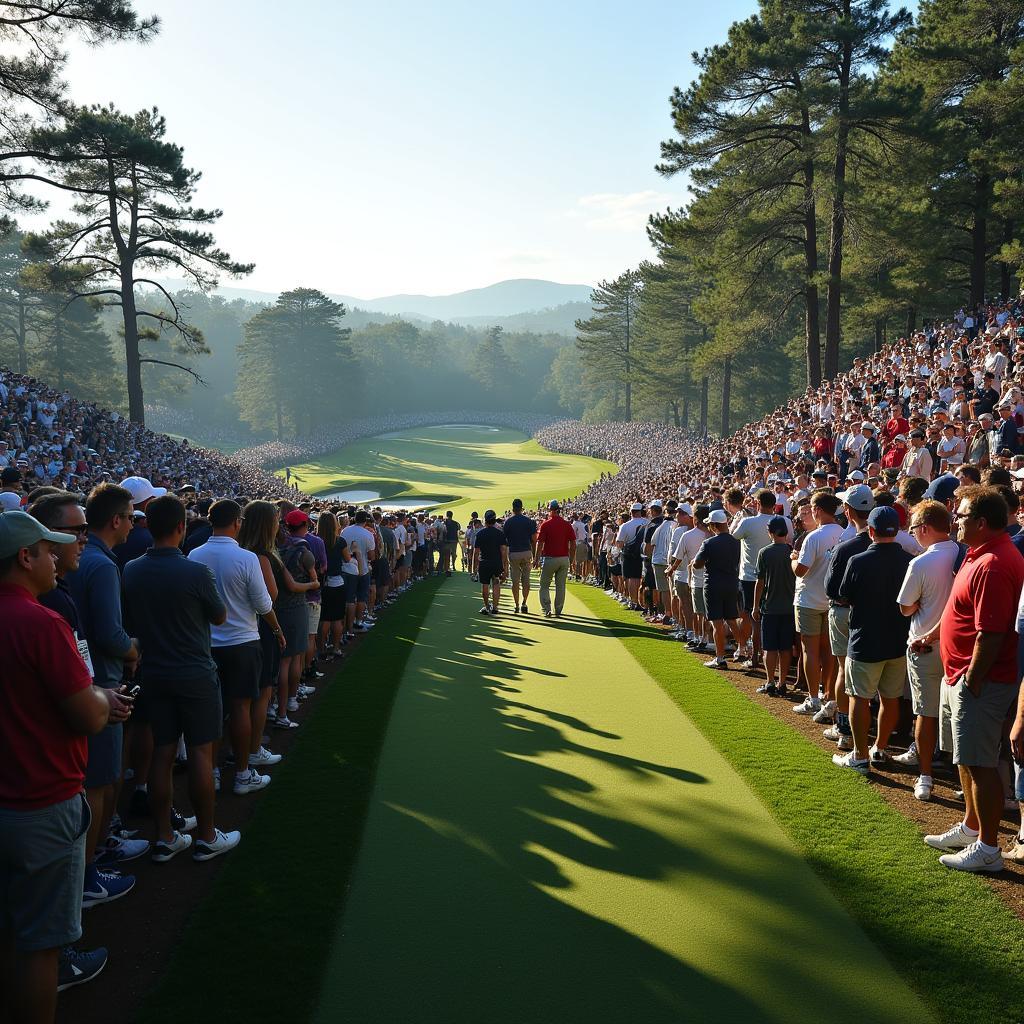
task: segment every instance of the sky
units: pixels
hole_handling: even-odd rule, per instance
[[[113,103],[125,111],[157,106],[168,120],[168,138],[184,147],[187,163],[204,173],[197,201],[224,211],[215,236],[236,260],[257,264],[247,279],[221,283],[273,292],[301,285],[368,299],[395,293],[445,294],[522,276],[589,285],[617,275],[652,254],[643,229],[649,213],[686,204],[686,181],[657,174],[660,141],[671,136],[669,96],[694,78],[690,54],[724,39],[730,23],[755,11],[755,0],[636,0],[628,5],[601,0],[525,0],[507,5],[461,2],[310,0],[293,8],[271,0],[135,0],[139,13],[157,13],[164,24],[152,44],[73,45],[66,76],[76,103]]]

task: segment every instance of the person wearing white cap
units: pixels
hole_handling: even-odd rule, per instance
[[[762,488],[755,495],[758,511],[751,515],[744,515],[742,507],[736,507],[726,495],[728,510],[733,513],[731,532],[741,543],[741,561],[740,578],[744,606],[740,609],[744,631],[751,636],[751,648],[744,652],[738,647],[733,661],[744,661],[743,667],[750,670],[759,668],[761,655],[760,630],[754,628],[752,616],[757,575],[757,561],[760,551],[772,543],[767,524],[774,518],[776,498],[772,491]]]
[[[145,522],[134,518],[132,530],[125,541],[113,548],[113,552],[122,569],[132,560],[144,554],[153,546],[153,538]],[[150,501],[167,493],[166,488],[154,487],[148,479],[136,475],[125,479],[120,485],[131,493],[133,507],[136,512],[144,511]]]
[[[705,570],[704,598],[707,616],[713,625],[715,654],[704,666],[711,668],[724,668],[726,664],[726,624],[730,629],[740,650],[744,646],[747,636],[738,615],[739,583],[741,548],[740,542],[729,533],[729,518],[724,510],[716,509],[709,514],[707,521],[711,534],[701,546],[694,560],[694,566]]]
[[[631,518],[619,528],[616,539],[622,553],[621,559],[627,595],[627,606],[632,610],[640,610],[639,593],[642,571],[643,539],[648,520],[644,517],[644,505],[638,501],[631,505]]]
[[[675,634],[678,639],[685,641],[693,638],[693,604],[688,582],[689,558],[683,538],[693,526],[693,511],[690,503],[682,502],[677,508],[669,545],[669,560],[667,570],[671,577],[673,589],[672,604],[672,616],[677,624]]]

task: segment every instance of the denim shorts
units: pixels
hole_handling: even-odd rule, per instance
[[[24,811],[0,808],[0,932],[11,934],[16,948],[23,952],[34,952],[70,945],[81,937],[81,908],[84,879],[86,836],[91,819],[89,806],[82,792],[69,799],[45,808]]]

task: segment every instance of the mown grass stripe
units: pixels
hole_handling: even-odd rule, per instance
[[[317,700],[317,706],[246,827],[241,845],[229,857],[208,898],[197,908],[159,987],[148,998],[138,1019],[149,1024],[174,1024],[193,1019],[233,1021],[300,1021],[308,1019],[319,994],[321,974],[347,894],[349,876],[356,858],[372,791],[374,772],[387,728],[391,707],[419,630],[441,581],[423,582],[394,606],[348,661],[343,672]]]
[[[860,775],[832,767],[825,752],[743,695],[724,677],[705,667],[653,627],[641,628],[635,616],[592,588],[574,585],[574,592],[602,623],[615,632],[632,655],[737,770],[791,836],[804,857],[899,972],[942,1020],[951,1024],[976,1024],[980,1021],[1019,1020],[1024,1002],[1024,926],[983,880],[941,867],[936,853],[925,846],[917,827],[887,803]],[[830,971],[829,950],[821,950],[821,970]]]

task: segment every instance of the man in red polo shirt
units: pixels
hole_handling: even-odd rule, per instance
[[[953,762],[958,765],[966,806],[965,818],[943,834],[925,836],[927,845],[946,852],[939,860],[945,867],[970,872],[1000,871],[1004,865],[996,839],[1004,804],[1003,786],[997,770],[1002,726],[1015,702],[1019,686],[1016,623],[1017,607],[1024,581],[1024,559],[1006,534],[1009,507],[994,487],[972,486],[958,491],[960,538],[970,548],[955,579],[940,622],[939,639],[945,682],[940,700],[940,746],[953,753]]]
[[[566,581],[570,563],[575,558],[576,536],[572,525],[561,517],[559,503],[553,499],[549,504],[549,516],[541,525],[538,533],[537,550],[535,566],[541,566],[540,589],[540,601],[545,617],[549,619],[552,615],[550,593],[552,577],[555,582],[555,603],[554,616],[560,617],[564,605]]]
[[[74,534],[50,532],[24,511],[9,511],[0,515],[0,648],[4,653],[4,667],[0,677],[0,986],[0,1019],[18,1021],[50,1021],[55,1015],[59,951],[80,938],[86,835],[91,816],[82,790],[88,748],[85,737],[127,717],[131,703],[114,692],[95,687],[68,623],[57,613],[41,605],[37,598],[57,585],[54,545],[75,543]]]

